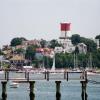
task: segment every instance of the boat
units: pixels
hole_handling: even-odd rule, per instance
[[[22,70],[18,70],[18,71],[15,72],[17,73],[24,73],[26,72]]]
[[[0,74],[4,74],[4,71],[2,70],[0,70]]]
[[[87,71],[87,75],[100,75],[100,72],[94,71],[93,72]]]
[[[96,73],[87,71],[87,75],[96,75]]]
[[[19,86],[19,84],[15,82],[11,82],[10,84],[10,88],[18,88]]]

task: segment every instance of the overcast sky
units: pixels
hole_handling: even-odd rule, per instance
[[[71,24],[71,30],[69,33],[69,35],[76,34],[78,34],[85,37],[94,38],[95,36],[100,34],[100,0],[0,0],[0,46],[5,44],[9,44],[12,38],[17,37],[24,37],[30,40],[35,38],[38,39],[42,39],[40,38],[47,39],[57,39],[60,35],[60,23],[63,22],[70,22]]]

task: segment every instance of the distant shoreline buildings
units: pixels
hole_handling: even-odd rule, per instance
[[[36,51],[36,56],[42,57],[41,56],[41,55],[44,56],[50,56],[48,57],[52,56],[52,52],[59,53],[63,52],[64,53],[71,53],[75,52],[76,48],[78,48],[79,53],[83,53],[86,54],[88,50],[87,49],[87,45],[84,43],[78,43],[77,45],[73,45],[70,37],[68,37],[68,31],[70,31],[70,27],[71,23],[61,23],[60,26],[61,33],[57,41],[57,42],[62,45],[58,46],[53,47],[55,48],[50,48],[49,45],[50,45],[50,41],[46,41],[41,39],[41,40],[33,39],[35,40],[23,40],[21,44],[19,45],[14,46],[6,45],[3,46],[2,51],[4,53],[5,59],[9,60],[12,63],[16,65],[17,64],[21,64],[25,62],[27,62],[25,58],[25,54],[28,47],[32,45],[36,45],[37,46]],[[97,45],[97,49],[99,49],[100,48],[100,44],[99,39],[96,39],[95,42]],[[24,53],[17,53],[18,48],[19,49],[23,49],[24,51]],[[41,43],[42,40],[42,44]],[[42,46],[43,45],[45,46]]]

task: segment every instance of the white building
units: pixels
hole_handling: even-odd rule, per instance
[[[97,44],[97,49],[99,49],[100,48],[100,44],[99,39],[95,39],[95,43]]]
[[[55,47],[54,51],[57,53],[60,53],[64,51],[62,47]]]
[[[66,38],[67,39],[59,39],[59,43],[61,43],[63,45],[64,49],[63,51],[68,53],[72,53],[75,49],[75,45],[74,47],[70,39]]]
[[[79,53],[83,53],[86,54],[87,52],[87,45],[86,45],[83,43],[79,43],[77,46],[79,50]]]

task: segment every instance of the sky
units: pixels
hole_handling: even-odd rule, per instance
[[[60,23],[66,22],[70,22],[71,24],[71,29],[69,33],[68,31],[68,35],[70,36],[73,34],[78,34],[81,36],[90,38],[94,38],[95,36],[100,34],[100,0],[0,0],[0,47],[3,45],[10,44],[10,42],[13,38],[18,37],[25,37],[25,38],[30,40],[35,39],[44,39],[49,40],[54,39],[58,39],[61,33],[60,28]]]

